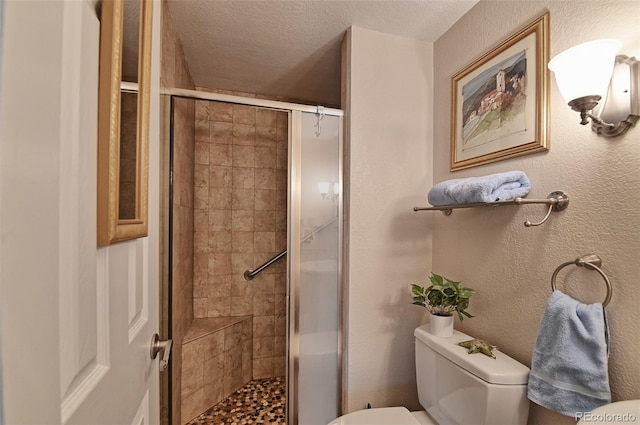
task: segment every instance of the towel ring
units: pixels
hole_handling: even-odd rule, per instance
[[[557,274],[566,266],[571,265],[583,266],[592,270],[597,271],[604,280],[607,287],[607,294],[605,299],[602,303],[603,308],[607,306],[612,296],[612,288],[610,280],[607,276],[599,267],[602,263],[601,258],[594,254],[589,254],[576,259],[576,260],[564,263],[557,267],[553,273],[551,279],[551,285],[552,291],[556,291],[555,283]]]

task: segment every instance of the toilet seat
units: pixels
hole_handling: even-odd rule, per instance
[[[627,400],[615,402],[601,406],[589,412],[581,412],[580,419],[577,425],[596,422],[603,425],[610,425],[624,423],[636,423],[640,418],[640,400]]]
[[[378,408],[361,410],[344,415],[327,424],[329,425],[438,425],[424,412],[418,412],[412,413],[404,407],[387,407],[385,408]]]

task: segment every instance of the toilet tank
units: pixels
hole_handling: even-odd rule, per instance
[[[418,395],[420,403],[431,416],[438,421],[439,425],[526,425],[529,406],[527,395],[528,368],[500,351],[494,350],[496,360],[480,353],[468,354],[467,350],[456,343],[474,338],[455,330],[452,338],[442,338],[430,334],[427,325],[415,329],[415,352]]]

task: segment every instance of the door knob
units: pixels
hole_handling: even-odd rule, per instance
[[[163,356],[160,362],[160,371],[164,371],[167,367],[170,356],[172,344],[172,340],[161,341],[158,334],[155,332],[151,339],[150,354],[151,359],[155,359],[159,352],[163,351]]]

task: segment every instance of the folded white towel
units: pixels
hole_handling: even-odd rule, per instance
[[[518,197],[522,197],[529,193],[530,189],[530,181],[524,172],[520,171],[510,171],[508,172],[498,173],[485,176],[448,180],[437,184],[428,192],[428,200],[431,205],[436,206],[452,205],[474,203],[485,203],[490,202],[512,200]]]
[[[528,385],[528,398],[535,403],[565,415],[575,417],[578,412],[587,412],[611,402],[611,396],[608,375],[608,334],[605,311],[601,303],[583,304],[556,289],[549,299],[540,326],[539,334],[535,345]]]

